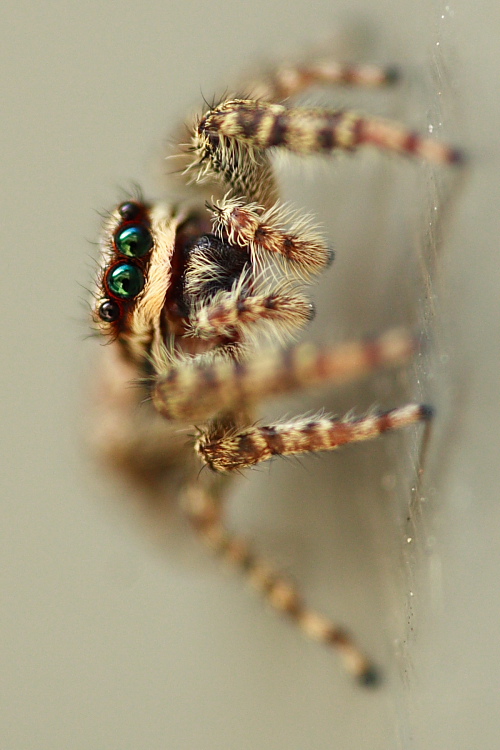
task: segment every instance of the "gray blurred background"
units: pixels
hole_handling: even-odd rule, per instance
[[[498,256],[500,8],[493,0],[383,0],[200,2],[31,2],[3,0],[2,9],[2,190],[1,210],[3,335],[2,528],[2,689],[0,744],[1,750],[217,750],[336,748],[459,750],[498,748],[500,671],[498,574],[500,560],[498,355],[500,316]],[[436,405],[437,412],[423,484],[416,489],[420,428],[318,458],[277,462],[245,476],[236,484],[230,521],[301,583],[311,604],[349,626],[384,671],[384,683],[371,692],[352,684],[333,656],[272,615],[235,574],[209,558],[179,521],[167,526],[145,512],[139,499],[98,472],[85,447],[86,384],[98,352],[98,342],[88,339],[87,287],[91,285],[100,210],[112,206],[135,180],[153,197],[164,195],[162,156],[169,133],[206,97],[222,93],[250,67],[302,53],[316,45],[340,59],[399,63],[406,80],[388,92],[313,91],[313,102],[350,106],[393,117],[468,149],[472,165],[462,179],[446,171],[369,152],[306,168],[290,159],[278,168],[285,198],[316,213],[337,249],[337,261],[313,292],[320,313],[307,335],[318,341],[337,342],[401,322],[418,327],[429,341],[424,353],[404,372],[382,375],[334,394],[327,390],[269,404],[266,417],[326,407],[337,412],[423,399]]]

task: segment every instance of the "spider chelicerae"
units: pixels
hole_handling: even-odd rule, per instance
[[[444,165],[460,162],[461,152],[395,123],[349,111],[292,106],[293,97],[315,84],[344,84],[376,86],[394,82],[396,70],[319,61],[296,67],[280,67],[250,87],[251,95],[229,98],[210,107],[192,126],[187,149],[186,179],[200,193],[206,183],[212,192],[211,202],[185,201],[179,204],[145,201],[141,196],[125,200],[106,217],[101,238],[102,254],[93,307],[93,323],[108,341],[100,377],[99,416],[93,439],[102,457],[145,489],[177,496],[195,530],[208,546],[240,568],[276,610],[287,615],[306,635],[332,647],[341,655],[348,671],[367,684],[373,684],[377,672],[346,631],[306,606],[295,585],[252,551],[244,540],[227,529],[223,519],[224,501],[231,475],[274,457],[329,450],[429,419],[432,411],[426,404],[412,404],[359,417],[305,416],[265,425],[255,422],[255,406],[265,398],[328,383],[333,385],[407,362],[416,348],[414,337],[402,330],[391,330],[376,338],[329,348],[307,344],[284,346],[313,318],[314,308],[304,292],[305,285],[329,267],[334,255],[310,218],[280,203],[270,155],[273,150],[287,150],[304,156],[355,150],[366,145]],[[197,433],[188,438],[185,426]],[[262,346],[267,338],[276,346]]]

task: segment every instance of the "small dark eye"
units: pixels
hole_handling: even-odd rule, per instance
[[[112,268],[107,278],[107,284],[112,294],[118,297],[126,299],[131,299],[137,296],[144,287],[144,277],[140,269],[135,265],[126,263],[122,263]]]
[[[111,300],[107,300],[102,302],[98,310],[98,314],[101,319],[106,322],[115,322],[120,316],[120,309],[119,305],[115,302]]]
[[[141,206],[135,202],[131,201],[128,201],[123,203],[118,207],[118,211],[121,217],[125,220],[130,221],[137,217],[141,214],[142,210]]]
[[[150,251],[153,245],[153,241],[150,232],[144,227],[139,225],[126,227],[120,231],[115,236],[115,244],[118,252],[129,257],[143,257]]]

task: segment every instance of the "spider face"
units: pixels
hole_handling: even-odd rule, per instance
[[[346,668],[366,684],[374,682],[374,668],[343,629],[307,608],[294,585],[249,550],[248,545],[224,526],[222,501],[230,475],[274,457],[332,450],[347,443],[374,438],[383,432],[430,420],[430,406],[412,404],[358,418],[302,417],[263,426],[256,423],[254,415],[258,403],[269,396],[307,389],[326,382],[334,384],[369,374],[376,369],[404,364],[416,349],[412,336],[401,330],[389,331],[377,338],[332,349],[305,345],[284,349],[282,345],[306,326],[315,311],[304,290],[314,277],[328,268],[333,256],[328,244],[309,217],[278,202],[270,155],[273,149],[285,149],[304,155],[354,149],[367,145],[444,164],[456,164],[461,154],[456,149],[417,135],[398,124],[349,112],[284,106],[278,102],[315,83],[378,85],[395,82],[394,71],[321,62],[276,73],[257,85],[258,99],[229,99],[207,111],[190,132],[192,161],[185,172],[196,185],[210,181],[223,197],[195,208],[127,199],[111,212],[104,225],[101,240],[101,260],[92,318],[98,330],[111,341],[114,354],[102,391],[109,395],[101,440],[112,463],[127,470],[145,489],[160,486],[154,479],[164,473],[176,487],[187,515],[201,539],[223,556],[238,564],[277,610],[288,615],[306,634],[333,647],[343,658]],[[197,438],[179,448],[179,424],[197,427]],[[260,348],[263,335],[275,343],[272,350]],[[131,398],[130,380],[143,383]],[[199,474],[203,464],[212,470]]]
[[[111,215],[104,231],[101,245],[102,251],[102,263],[94,312],[94,318],[103,333],[116,335],[127,327],[136,300],[145,288],[145,278],[154,244],[147,206],[136,202],[129,201],[120,205]]]
[[[234,247],[210,232],[200,233],[211,226],[196,213],[186,214],[177,213],[160,204],[150,205],[128,200],[112,212],[104,231],[102,241],[102,262],[93,316],[101,332],[119,341],[132,359],[141,366],[154,350],[174,340],[177,351],[192,351],[197,338],[197,351],[208,351],[220,344],[220,337],[211,342],[200,340],[190,328],[190,316],[202,306],[208,304],[221,293],[229,293],[238,283],[247,293],[251,275],[251,262],[248,254],[239,247]],[[238,335],[235,330],[232,336],[224,336],[225,343],[237,343]]]
[[[93,318],[100,332],[118,342],[128,357],[139,364],[149,355],[154,341],[159,343],[165,333],[166,308],[175,295],[174,290],[178,284],[178,247],[176,242],[178,226],[185,218],[164,203],[151,204],[130,200],[119,205],[109,216],[103,229],[101,240],[101,263],[94,303]]]

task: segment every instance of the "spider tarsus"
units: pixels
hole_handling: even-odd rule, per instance
[[[449,152],[449,164],[460,166],[465,164],[467,160],[466,154],[462,149],[456,148],[451,148]]]
[[[309,321],[311,321],[315,319],[316,315],[316,305],[315,307],[314,303],[310,302],[308,306],[309,308]]]
[[[327,260],[325,266],[325,268],[329,268],[333,263],[335,259],[335,252],[332,248],[328,248],[327,251]]]
[[[381,671],[375,667],[370,665],[363,673],[359,675],[357,679],[360,685],[364,687],[374,688],[379,686],[382,680]]]
[[[402,78],[400,69],[396,66],[388,66],[385,70],[385,84],[392,85],[399,82]]]
[[[430,421],[434,417],[435,413],[435,409],[431,406],[427,404],[421,404],[420,407],[420,417],[422,421]]]

